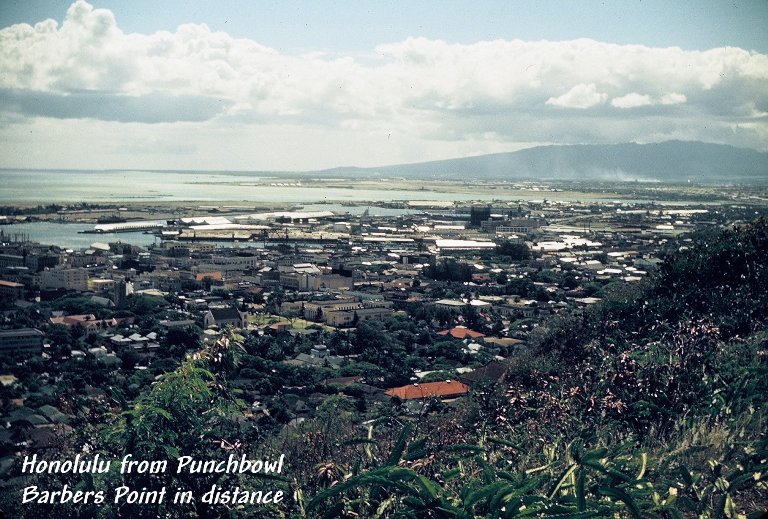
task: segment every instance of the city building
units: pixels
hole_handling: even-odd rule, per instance
[[[84,268],[63,269],[53,269],[45,270],[40,273],[40,285],[41,289],[62,289],[84,291],[88,291],[88,281],[89,277],[88,270]]]
[[[204,315],[203,320],[204,328],[208,328],[212,326],[220,326],[231,325],[237,328],[246,328],[246,322],[247,314],[231,307],[226,308],[210,308]]]
[[[24,298],[24,291],[25,287],[24,284],[3,280],[0,280],[0,300],[11,301]]]
[[[40,330],[29,328],[0,330],[0,353],[7,354],[14,354],[18,353],[39,355],[42,351],[44,335]]]

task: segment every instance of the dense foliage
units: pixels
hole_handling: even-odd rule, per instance
[[[413,435],[408,428],[386,461],[339,478],[337,484],[310,502],[310,508],[330,514],[355,513],[396,517],[502,517],[533,516],[586,517],[611,515],[680,517],[690,514],[708,517],[760,516],[768,506],[766,417],[768,328],[768,227],[763,220],[687,246],[668,256],[657,276],[645,285],[615,287],[604,303],[568,317],[553,319],[536,331],[529,353],[518,356],[503,385],[475,391],[473,403],[465,408],[454,444],[429,429]]]

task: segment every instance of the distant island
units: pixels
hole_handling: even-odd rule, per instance
[[[572,180],[685,182],[721,183],[725,182],[758,183],[768,181],[768,153],[725,145],[687,141],[667,141],[662,143],[642,144],[633,143],[606,145],[553,145],[534,147],[512,152],[418,163],[366,168],[343,167],[311,172],[319,175],[350,176],[400,176],[408,178],[460,178]]]
[[[740,184],[763,185],[768,183],[768,153],[752,149],[695,141],[672,141],[642,144],[635,143],[607,144],[542,145],[516,151],[422,162],[367,167],[345,166],[316,170],[213,170],[118,168],[85,170],[81,169],[49,169],[0,167],[0,173],[31,171],[93,173],[123,173],[127,171],[150,173],[208,174],[278,179],[287,177],[296,179],[329,178],[364,180],[391,179],[414,180],[458,180],[519,181],[532,180],[576,182],[646,182],[674,184],[704,184],[717,185]]]

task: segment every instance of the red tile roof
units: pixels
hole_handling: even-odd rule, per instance
[[[101,320],[96,319],[95,315],[91,314],[85,314],[81,315],[73,315],[56,317],[52,317],[48,320],[53,324],[62,324],[68,327],[78,325],[86,328],[115,327],[121,324],[132,324],[136,320],[132,317],[116,318]]]
[[[469,386],[457,381],[450,380],[443,382],[437,382],[414,384],[388,389],[385,393],[390,396],[396,396],[403,400],[437,397],[446,397],[457,396],[465,394],[469,391]]]
[[[479,332],[469,329],[465,327],[455,327],[448,330],[444,330],[436,333],[440,335],[447,335],[449,334],[453,337],[459,339],[463,339],[467,337],[474,338],[485,337],[485,335]]]
[[[292,328],[292,327],[291,323],[287,322],[278,322],[270,325],[269,326],[270,329],[275,330],[286,330]]]

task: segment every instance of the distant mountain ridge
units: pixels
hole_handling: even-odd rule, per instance
[[[398,176],[408,178],[465,178],[522,180],[526,179],[623,181],[698,182],[741,182],[768,181],[768,153],[725,145],[688,141],[667,141],[653,144],[577,145],[552,145],[535,147],[512,152],[418,163],[366,168],[343,167],[313,172],[317,174],[347,176]]]

